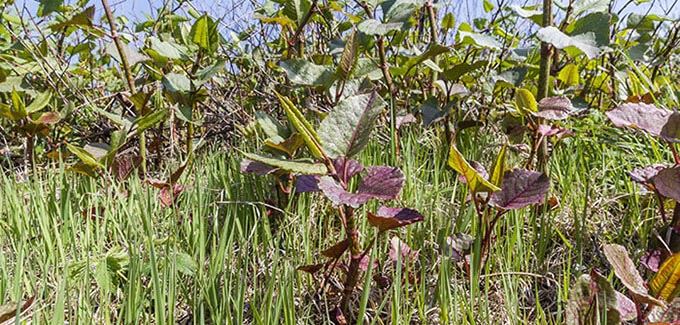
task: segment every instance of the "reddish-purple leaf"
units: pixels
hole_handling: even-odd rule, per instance
[[[309,265],[301,266],[297,267],[297,270],[302,271],[309,273],[313,275],[314,274],[323,268],[325,264],[323,263],[319,264]]]
[[[642,257],[640,263],[648,269],[654,272],[658,272],[659,268],[663,261],[663,251],[660,249],[652,249],[654,250],[649,250],[645,252]]]
[[[663,138],[669,141],[674,142],[680,142],[680,113],[673,112],[666,123],[663,126],[660,133]]]
[[[399,129],[404,125],[417,122],[417,121],[414,115],[410,113],[403,116],[400,116],[396,117],[396,128]]]
[[[319,191],[318,183],[319,179],[319,175],[308,175],[302,174],[296,176],[296,184],[295,189],[296,193],[312,192]]]
[[[379,231],[383,232],[392,229],[408,225],[420,221],[425,220],[423,216],[415,210],[406,208],[398,208],[380,207],[376,214],[368,213],[368,220],[370,225],[379,228]]]
[[[333,318],[332,320],[334,325],[347,325],[348,323],[340,307],[336,307],[333,312]]]
[[[666,168],[666,166],[659,164],[655,164],[641,168],[637,168],[633,170],[628,173],[630,178],[635,182],[646,185],[651,183],[652,179],[662,170]]]
[[[401,258],[402,265],[406,263],[410,263],[418,258],[419,252],[413,250],[404,242],[395,236],[390,241],[390,248],[388,254],[389,257],[393,262],[395,266]]]
[[[368,263],[372,263],[372,267],[375,268],[379,267],[378,261],[376,260],[371,259],[371,257],[367,254],[362,257],[359,263],[359,268],[363,271],[367,271],[370,264]]]
[[[472,168],[477,171],[478,175],[484,179],[487,180],[489,179],[489,174],[488,172],[482,164],[476,161],[470,159],[469,163]],[[463,183],[467,183],[467,180],[464,174],[459,174],[458,178],[459,182]]]
[[[663,127],[668,123],[669,119],[673,112],[669,110],[660,109],[653,105],[641,103],[625,103],[615,109],[605,113],[614,125],[618,127],[628,127],[643,130],[655,136],[661,136]]]
[[[663,306],[663,303],[649,294],[644,281],[640,275],[631,259],[630,259],[626,250],[623,246],[612,244],[607,245],[603,245],[603,251],[605,256],[611,265],[614,271],[616,276],[624,285],[629,291],[632,296],[638,301],[659,306]]]
[[[257,175],[265,175],[277,170],[278,168],[272,166],[261,162],[255,161],[248,159],[243,159],[240,164],[240,169],[242,173],[253,173]]]
[[[560,139],[570,136],[572,136],[575,134],[573,132],[565,128],[555,125],[551,126],[543,124],[541,124],[538,128],[538,132],[542,135],[548,137],[553,136],[557,136],[559,140]]]
[[[361,194],[369,194],[380,199],[396,199],[402,188],[405,180],[404,175],[400,169],[396,167],[382,166],[371,166],[366,168],[367,172],[358,188],[357,192]]]
[[[348,180],[358,173],[363,171],[364,167],[358,161],[351,159],[347,159],[341,156],[333,160],[333,164],[337,174],[341,177],[346,181]]]
[[[677,167],[666,168],[658,172],[657,175],[652,178],[652,183],[657,190],[662,196],[673,199],[680,202],[680,166],[675,166]]]
[[[507,210],[510,209],[519,209],[529,205],[542,203],[549,188],[550,184],[548,177],[541,173],[525,169],[513,169],[515,170],[506,171],[504,175],[501,191],[494,192],[491,197],[490,204],[499,208]]]
[[[617,304],[615,308],[619,313],[621,320],[630,321],[634,320],[637,316],[637,311],[635,303],[630,299],[628,297],[617,291],[615,291],[616,296],[617,300]]]
[[[158,198],[160,202],[163,207],[168,207],[173,205],[177,200],[180,194],[184,191],[186,187],[180,184],[174,184],[171,190],[170,186],[163,187],[159,193]]]
[[[562,120],[568,118],[574,108],[570,100],[565,97],[562,96],[558,97],[550,97],[542,99],[538,104],[538,112],[532,112],[533,115],[539,117],[549,120]]]
[[[322,254],[323,255],[327,257],[336,259],[340,257],[347,249],[349,247],[350,241],[349,239],[346,239],[342,241],[337,243],[331,247],[321,252]]]
[[[332,178],[328,176],[324,176],[319,179],[318,186],[319,188],[330,201],[335,205],[348,205],[356,208],[372,199],[373,195],[368,195],[356,194],[348,192],[336,181]]]
[[[110,167],[112,173],[120,182],[128,178],[132,173],[141,163],[141,158],[139,155],[127,154],[115,156]]]

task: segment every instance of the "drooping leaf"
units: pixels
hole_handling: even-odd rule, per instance
[[[281,61],[280,65],[284,70],[290,81],[295,84],[300,85],[311,86],[328,87],[334,79],[334,72],[331,66],[318,65],[309,61],[301,59],[291,59],[289,60]]]
[[[337,243],[331,247],[327,249],[322,251],[321,254],[327,257],[331,258],[336,259],[342,256],[343,253],[348,249],[351,242],[350,239],[346,239]]]
[[[334,158],[342,156],[350,158],[359,153],[367,144],[375,123],[384,107],[384,103],[382,99],[375,91],[371,93],[349,97],[339,102],[337,106],[328,115],[322,122],[319,128],[319,138],[324,144],[323,150],[329,157]]]
[[[630,259],[626,250],[623,246],[614,244],[603,245],[603,253],[614,270],[615,274],[637,301],[655,305],[658,306],[664,306],[663,302],[660,301],[649,295],[644,281],[638,272],[632,260]]]
[[[673,301],[680,293],[680,253],[674,253],[672,256],[665,260],[657,272],[649,283],[650,292],[652,296],[662,298],[664,301],[669,302]]]
[[[644,185],[648,185],[652,183],[653,178],[662,170],[666,169],[666,166],[661,164],[653,164],[653,165],[642,167],[644,168],[637,168],[629,172],[628,174],[633,181]]]
[[[469,162],[470,166],[478,173],[481,178],[485,179],[489,179],[489,174],[485,167],[480,163],[478,161],[472,160],[470,161]],[[458,179],[458,181],[465,184],[467,180],[464,174],[459,174]]]
[[[543,42],[549,43],[559,49],[564,49],[568,47],[573,47],[581,51],[590,59],[596,58],[603,50],[597,46],[597,44],[594,33],[588,33],[571,36],[565,34],[557,28],[553,26],[548,26],[540,29],[537,33],[537,37]]]
[[[656,189],[662,196],[676,200],[676,201],[680,201],[680,166],[675,167],[666,168],[658,172],[652,179],[652,183]]]
[[[267,139],[264,143],[266,147],[277,150],[286,154],[290,157],[294,156],[297,149],[298,149],[305,145],[303,137],[298,133],[293,133],[291,136],[284,140],[277,136],[276,137]]]
[[[534,115],[545,119],[554,121],[557,120],[562,120],[568,118],[571,113],[574,109],[572,103],[568,98],[561,96],[557,97],[548,97],[541,100],[538,105],[538,111],[531,113]]]
[[[322,158],[326,155],[323,151],[322,146],[323,148],[322,142],[319,138],[316,131],[292,102],[291,100],[286,97],[281,95],[277,92],[275,92],[280,102],[280,103],[291,122],[303,138],[311,154],[316,158]]]
[[[503,179],[501,190],[492,194],[489,204],[505,210],[510,209],[519,209],[529,205],[538,204],[543,201],[550,186],[550,182],[547,176],[542,173],[525,169],[514,169],[509,171],[505,172]]]
[[[19,321],[9,321],[14,319],[17,315],[23,315],[33,306],[36,296],[35,294],[28,299],[20,304],[14,303],[8,303],[4,305],[0,306],[0,324],[15,323],[22,323]]]
[[[92,27],[93,23],[95,11],[95,6],[91,6],[76,14],[69,19],[59,23],[51,25],[50,28],[53,31],[57,31],[69,26],[75,26]]]
[[[157,123],[163,120],[167,113],[166,109],[159,108],[135,120],[134,124],[138,125],[137,126],[137,133],[139,134],[143,132],[147,129],[153,127]]]
[[[368,212],[368,220],[370,225],[378,228],[380,232],[385,232],[385,231],[401,227],[420,221],[424,220],[424,217],[416,210],[405,208],[392,208],[381,206],[375,214]]]
[[[670,110],[660,109],[653,105],[642,103],[625,103],[612,110],[605,113],[614,125],[618,127],[629,127],[645,131],[655,136],[661,136],[663,127],[668,122],[671,115],[679,114],[671,111]]]
[[[377,35],[384,36],[393,31],[397,31],[402,29],[406,25],[402,22],[383,23],[375,19],[365,19],[357,25],[357,30],[367,35]]]
[[[326,174],[327,170],[325,165],[318,163],[314,163],[299,161],[275,158],[273,157],[268,157],[257,154],[249,153],[243,153],[245,157],[251,160],[261,162],[271,166],[277,167],[284,170],[295,173],[308,174],[312,174],[321,175]]]
[[[456,171],[464,176],[468,185],[472,191],[477,193],[486,192],[492,192],[500,190],[499,188],[488,181],[479,174],[465,159],[455,146],[454,144],[451,144],[448,160],[448,165]]]

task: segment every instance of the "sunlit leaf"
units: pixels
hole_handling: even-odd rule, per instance
[[[574,109],[572,103],[568,98],[561,96],[557,97],[551,97],[543,98],[538,104],[538,111],[532,113],[532,115],[540,117],[545,119],[554,121],[557,120],[562,120],[568,118]]]
[[[67,144],[67,148],[70,152],[74,154],[84,163],[89,166],[94,167],[98,167],[102,168],[105,166],[99,162],[97,158],[89,152],[84,149],[71,144]]]
[[[657,272],[649,283],[650,292],[653,296],[662,298],[664,301],[669,302],[674,300],[680,293],[680,253],[674,253],[672,256],[665,260]]]
[[[286,60],[279,63],[292,83],[299,85],[313,86],[328,87],[332,82],[334,78],[334,70],[329,66],[320,65],[301,59],[289,59],[291,60]]]
[[[194,44],[198,45],[202,49],[206,51],[211,54],[217,49],[219,39],[219,35],[217,29],[217,25],[206,13],[198,19],[196,21],[192,26],[190,33],[191,38]]]
[[[568,47],[573,47],[581,51],[590,59],[596,58],[603,50],[597,46],[594,34],[588,33],[572,36],[567,35],[554,26],[548,26],[540,29],[537,33],[537,37],[543,42],[549,43],[559,49],[564,49]]]
[[[479,47],[499,50],[502,46],[496,39],[491,36],[487,35],[469,32],[463,31],[459,31],[459,36],[463,44],[470,44],[475,45]]]
[[[664,306],[663,302],[660,301],[649,295],[644,281],[637,270],[632,260],[630,259],[626,250],[623,246],[614,244],[603,245],[603,251],[605,256],[614,270],[615,274],[637,301],[655,305],[658,306]]]
[[[357,25],[357,30],[367,35],[378,35],[382,36],[386,35],[391,32],[400,30],[406,25],[402,22],[393,22],[383,23],[375,19],[365,19]]]
[[[48,105],[50,100],[52,96],[50,92],[44,92],[38,94],[29,105],[25,107],[25,110],[27,114],[29,114],[40,111]]]
[[[326,174],[327,170],[325,165],[318,163],[314,163],[291,160],[277,158],[264,156],[258,154],[248,153],[242,153],[245,157],[251,160],[260,162],[272,166],[277,167],[284,170],[295,173],[310,174],[314,174],[321,175]]]
[[[189,78],[184,74],[172,73],[167,74],[163,75],[162,82],[165,88],[171,93],[178,93],[183,94],[187,93],[191,91],[191,82]]]
[[[618,127],[629,127],[645,131],[655,136],[661,136],[662,130],[672,115],[679,114],[665,109],[660,109],[653,105],[641,103],[625,103],[612,110],[605,113],[614,125]]]
[[[401,227],[424,220],[424,217],[416,210],[405,208],[391,208],[383,206],[379,208],[375,215],[369,212],[367,213],[369,224],[377,228],[382,232]]]
[[[519,110],[524,114],[531,112],[537,112],[538,108],[535,97],[533,95],[530,91],[524,88],[519,88],[515,93],[515,102]]]
[[[491,192],[498,191],[501,189],[494,185],[479,175],[479,174],[465,159],[455,146],[456,145],[451,144],[448,160],[448,165],[466,178],[468,185],[473,192]]]
[[[507,143],[503,145],[503,146],[498,154],[493,166],[492,173],[489,179],[490,183],[500,188],[502,185],[505,169],[506,151],[507,147]]]
[[[550,186],[550,182],[548,178],[545,174],[539,172],[523,169],[514,169],[509,171],[505,172],[503,179],[501,190],[492,194],[489,204],[502,209],[519,209],[529,205],[542,203]]]
[[[574,64],[568,64],[561,69],[558,75],[557,79],[567,86],[576,86],[580,83],[580,79],[578,66]]]

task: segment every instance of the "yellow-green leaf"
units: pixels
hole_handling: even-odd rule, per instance
[[[667,302],[670,302],[680,294],[680,288],[679,284],[680,280],[680,253],[676,253],[667,259],[661,266],[649,284],[651,293],[654,297],[660,297]]]
[[[479,175],[479,174],[465,159],[455,146],[452,143],[450,150],[448,161],[448,165],[464,176],[470,189],[474,192],[492,192],[499,191],[500,188],[491,183]]]
[[[579,84],[580,80],[579,71],[578,67],[574,64],[568,64],[560,71],[557,77],[558,80],[562,81],[565,85],[570,86],[575,86]]]
[[[502,148],[498,155],[493,167],[492,173],[490,177],[490,182],[497,187],[501,187],[504,174],[504,168],[506,156],[507,142]]]
[[[535,98],[531,92],[527,89],[521,88],[516,91],[515,96],[515,101],[518,108],[523,115],[529,112],[536,112],[538,109],[537,104]]]
[[[322,144],[316,132],[309,122],[304,117],[291,100],[275,91],[276,94],[287,116],[303,138],[312,155],[316,158],[324,158],[326,156],[322,149]]]
[[[52,97],[50,92],[42,92],[44,93],[39,93],[34,99],[25,109],[27,114],[30,114],[41,110],[48,105],[51,98]]]
[[[82,148],[69,144],[67,144],[67,149],[74,154],[84,163],[89,166],[93,167],[97,167],[104,168],[104,166],[94,155]]]

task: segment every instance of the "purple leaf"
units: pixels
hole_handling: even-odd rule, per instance
[[[570,100],[565,97],[562,96],[558,97],[550,97],[542,99],[538,104],[538,112],[532,112],[533,115],[539,117],[549,120],[562,120],[568,118],[570,114],[574,108]]]
[[[651,183],[652,179],[662,170],[666,168],[664,165],[658,164],[655,164],[641,168],[637,168],[633,170],[628,173],[631,179],[635,182],[646,185]]]
[[[415,210],[406,208],[398,208],[380,207],[376,213],[377,214],[368,213],[368,220],[370,225],[379,228],[379,232],[383,232],[392,229],[404,226],[420,221],[424,220],[424,218],[420,213]]]
[[[645,252],[641,259],[640,263],[648,269],[654,272],[658,272],[659,268],[663,261],[663,251],[660,249],[652,249],[654,250],[649,250]]]
[[[379,267],[378,261],[376,260],[372,260],[370,256],[371,255],[364,255],[361,259],[359,263],[359,267],[362,271],[366,271],[371,263],[373,264],[372,267],[375,268]]]
[[[395,236],[390,241],[390,248],[388,254],[389,257],[393,262],[395,266],[401,258],[402,265],[409,262],[416,260],[418,258],[419,252],[413,250],[404,242]]]
[[[332,160],[333,164],[337,174],[346,182],[355,175],[360,172],[363,171],[364,167],[358,161],[350,159],[349,160],[342,156]]]
[[[660,133],[663,138],[669,141],[674,142],[680,142],[680,127],[680,114],[675,112],[669,117],[667,122],[663,126]]]
[[[659,171],[657,175],[653,177],[652,182],[655,187],[660,194],[665,197],[680,201],[680,166],[670,168],[666,168],[660,171]]]
[[[347,192],[339,183],[332,178],[327,176],[321,177],[319,181],[318,186],[325,195],[329,199],[336,205],[348,205],[356,208],[372,199],[395,199],[399,193],[403,185],[405,179],[403,174],[397,167],[377,166],[366,167],[367,174],[363,177],[356,193]]]
[[[619,292],[615,291],[617,302],[615,309],[619,312],[621,320],[630,321],[634,320],[637,316],[637,311],[635,303],[631,299]]]
[[[541,203],[544,199],[550,185],[548,177],[541,173],[524,169],[513,169],[515,170],[506,171],[504,175],[501,191],[495,192],[491,196],[490,204],[502,209],[519,209],[529,205]]]
[[[357,192],[360,194],[367,194],[380,199],[396,199],[402,188],[405,180],[404,175],[399,168],[386,166],[371,166],[366,168],[367,172],[358,188]]]
[[[560,139],[565,137],[568,136],[572,136],[575,134],[574,133],[567,129],[556,125],[550,126],[542,124],[538,126],[538,132],[542,135],[548,137],[552,136],[556,136]]]
[[[317,175],[308,175],[302,174],[296,176],[296,182],[295,189],[296,193],[313,192],[320,190],[318,186],[319,176]]]
[[[396,128],[399,129],[404,125],[417,122],[417,121],[414,115],[409,113],[405,115],[396,117]]]
[[[242,173],[253,173],[257,175],[265,175],[277,170],[278,168],[269,165],[264,163],[255,161],[248,159],[243,159],[240,164],[240,168]]]
[[[653,105],[641,103],[625,103],[615,109],[605,113],[614,125],[618,127],[629,127],[645,131],[655,136],[661,136],[663,128],[669,121],[672,114],[678,114],[664,109],[660,109]],[[670,133],[668,131],[663,133]]]

